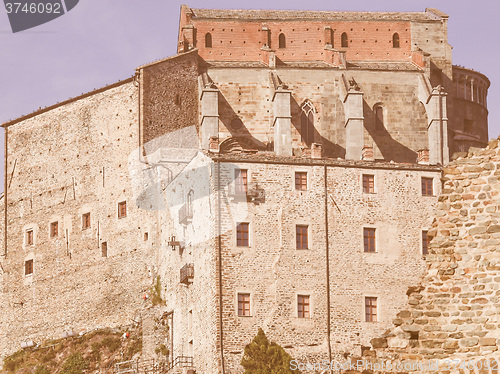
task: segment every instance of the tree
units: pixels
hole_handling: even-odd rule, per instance
[[[292,370],[291,367],[290,362],[292,358],[282,347],[274,342],[269,342],[263,330],[260,327],[256,336],[251,343],[246,346],[244,351],[244,355],[240,364],[245,368],[245,374],[300,374],[300,370]]]

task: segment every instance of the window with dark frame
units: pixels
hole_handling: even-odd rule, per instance
[[[82,229],[87,229],[91,227],[90,214],[90,212],[82,215]]]
[[[424,230],[422,232],[422,253],[423,255],[427,255],[428,253],[428,239],[427,237],[428,231]]]
[[[304,191],[307,190],[307,172],[295,172],[295,189],[298,190]]]
[[[250,316],[250,294],[248,293],[239,293],[238,296],[238,316]]]
[[[362,180],[363,188],[363,192],[372,194],[375,192],[374,189],[374,175],[365,174],[364,173],[362,177],[363,181]]]
[[[34,234],[33,229],[30,229],[26,231],[26,245],[33,245],[34,243]]]
[[[306,225],[296,225],[296,249],[308,249],[308,226]]]
[[[365,297],[365,321],[368,322],[377,322],[377,298],[375,297]]]
[[[425,196],[433,196],[433,178],[426,177],[422,177],[421,180],[422,195]]]
[[[393,48],[400,48],[400,38],[398,33],[394,33],[393,36],[392,40],[393,44]]]
[[[240,194],[242,195],[247,193],[248,173],[247,169],[236,169],[235,172],[235,193],[239,195]]]
[[[297,307],[298,317],[301,318],[310,318],[310,296],[308,295],[298,295],[297,298]]]
[[[107,242],[103,242],[102,241],[101,246],[102,257],[107,257],[108,252],[107,251]]]
[[[58,237],[58,221],[57,221],[50,223],[50,237],[53,238]]]
[[[249,223],[238,223],[236,233],[237,231],[237,246],[242,246],[246,247],[249,246]]]
[[[206,33],[205,36],[205,47],[207,48],[211,48],[212,46],[212,35],[210,33]]]
[[[364,239],[364,252],[376,252],[375,237],[375,228],[365,228],[363,229]]]
[[[32,259],[25,261],[25,275],[28,275],[33,274],[33,263],[34,263],[33,259]]]
[[[127,212],[126,201],[124,201],[119,203],[118,204],[118,218],[123,218],[127,216]]]

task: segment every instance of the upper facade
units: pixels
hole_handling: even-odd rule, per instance
[[[317,143],[323,145],[323,156],[350,159],[370,159],[410,163],[429,159],[430,164],[446,164],[453,153],[467,150],[471,146],[485,146],[488,139],[486,98],[490,80],[475,71],[452,65],[451,47],[448,42],[448,15],[436,9],[428,9],[424,12],[351,12],[194,9],[187,6],[181,6],[178,47],[179,54],[196,48],[200,58],[200,91],[217,90],[220,102],[211,104],[217,106],[218,125],[203,126],[207,104],[200,104],[201,144],[208,148],[209,138],[214,137],[221,143],[231,138],[230,143],[252,143],[279,154],[292,155],[304,154],[303,150]],[[288,91],[290,98],[275,94]]]

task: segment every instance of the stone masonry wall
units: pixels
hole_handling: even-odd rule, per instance
[[[444,169],[444,187],[439,199],[433,226],[429,233],[433,238],[430,244],[430,252],[426,259],[428,270],[421,283],[408,289],[408,307],[399,312],[393,327],[379,338],[372,340],[374,351],[367,352],[365,358],[369,360],[388,361],[426,362],[439,359],[439,372],[462,373],[498,373],[500,366],[498,351],[500,344],[500,191],[500,149],[498,140],[492,140],[486,149],[471,149],[467,157],[455,160]],[[451,367],[447,368],[452,360],[458,360]],[[410,370],[418,373],[423,370]],[[484,368],[488,364],[492,369]]]

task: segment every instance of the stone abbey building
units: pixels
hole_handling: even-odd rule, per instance
[[[0,275],[0,354],[4,356],[18,350],[22,344],[100,328],[126,325],[152,317],[165,319],[169,329],[164,337],[172,358],[190,356],[198,373],[239,373],[243,350],[260,327],[294,357],[305,362],[359,354],[384,332],[407,302],[407,287],[417,284],[426,271],[427,238],[442,185],[442,170],[453,154],[488,144],[486,100],[489,80],[479,72],[453,65],[447,34],[448,15],[435,9],[412,13],[392,13],[191,9],[181,6],[177,55],[139,67],[130,78],[5,123],[5,192],[3,196],[4,221]],[[152,308],[147,295],[159,276],[165,306]],[[145,355],[154,354],[154,342],[144,341]]]

